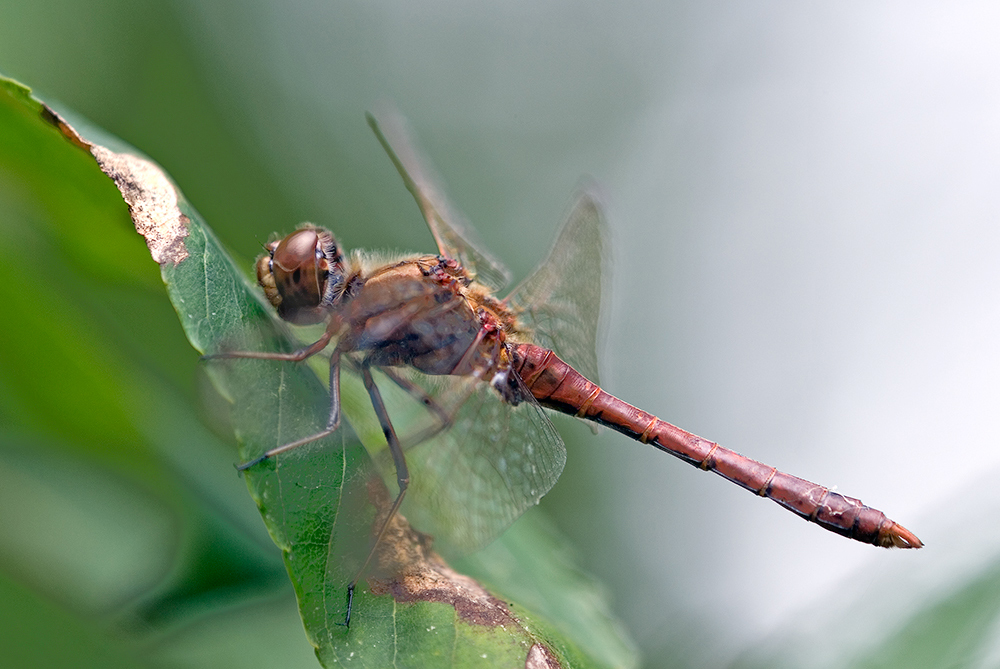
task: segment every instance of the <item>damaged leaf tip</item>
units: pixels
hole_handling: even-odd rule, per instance
[[[178,208],[178,194],[172,183],[157,165],[146,159],[127,153],[118,153],[86,140],[52,108],[43,104],[41,114],[44,120],[54,126],[73,144],[87,151],[94,157],[102,171],[112,179],[129,208],[130,214],[137,231],[144,237],[153,259],[162,266],[169,262],[175,266],[189,256],[183,240],[188,234],[189,220]]]
[[[116,153],[100,146],[95,145],[90,149],[100,167],[116,184],[128,206],[137,231],[144,237],[154,260],[161,265],[171,263],[176,266],[189,256],[183,240],[188,234],[189,219],[179,210],[177,193],[173,185],[158,166],[147,160],[130,154]]]

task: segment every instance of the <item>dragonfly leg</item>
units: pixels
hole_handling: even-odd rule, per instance
[[[314,355],[326,347],[333,336],[330,331],[326,331],[316,342],[292,352],[284,353],[280,352],[252,351],[227,351],[202,355],[201,360],[226,359],[260,359],[298,362]]]
[[[404,451],[422,443],[449,429],[454,422],[458,409],[472,393],[471,387],[458,402],[452,402],[453,408],[450,412],[419,386],[389,368],[379,368],[380,372],[399,387],[413,397],[437,417],[436,423],[413,434],[404,435],[400,442]],[[468,363],[486,333],[486,329],[480,329],[474,340],[456,366],[457,370]],[[485,369],[495,369],[499,356],[499,346],[494,350],[490,366],[486,368],[473,370],[472,374],[478,378],[482,378]],[[436,315],[442,314],[457,307],[457,301],[452,301],[442,305],[432,313]],[[349,363],[354,362],[348,358]]]
[[[340,419],[340,352],[336,348],[330,357],[330,369],[329,386],[331,401],[329,417],[326,426],[322,431],[295,441],[268,450],[258,457],[237,466],[237,470],[243,471],[271,457],[323,438],[333,433],[339,427]]]
[[[402,502],[409,484],[409,473],[404,454],[379,391],[372,376],[370,363],[366,362],[362,363],[361,371],[364,384],[368,392],[394,461],[397,477],[398,493],[379,529],[375,537],[368,555],[363,564],[348,587],[348,605],[344,625],[349,627],[354,590],[367,568],[390,524]]]
[[[452,427],[459,409],[475,390],[470,386],[458,401],[451,401],[453,407],[450,412],[416,384],[401,376],[389,368],[380,368],[381,372],[394,383],[414,398],[436,416],[437,423],[412,434],[404,435],[400,442],[404,451],[431,439]],[[484,370],[495,370],[499,362],[501,346],[497,345],[492,353],[489,365],[473,370],[472,375],[481,379],[485,374]],[[456,367],[460,367],[470,359],[470,353],[478,346],[485,334],[485,329],[480,329],[474,341]]]
[[[457,410],[448,411],[432,397],[416,384],[401,376],[390,369],[384,368],[379,370],[390,380],[413,397],[436,417],[436,423],[413,434],[404,435],[400,442],[404,451],[448,430],[454,422]],[[459,401],[456,406],[461,406],[465,401]]]

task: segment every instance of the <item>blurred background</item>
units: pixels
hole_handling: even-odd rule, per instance
[[[232,252],[248,266],[269,234],[308,220],[333,228],[345,247],[434,250],[416,209],[364,121],[364,111],[387,99],[404,114],[451,196],[489,248],[521,278],[543,258],[582,176],[594,177],[606,200],[614,250],[601,361],[605,388],[675,424],[757,459],[864,500],[915,532],[928,545],[923,551],[880,551],[824,532],[721,480],[625,438],[561,421],[570,453],[566,473],[541,506],[575,543],[582,563],[607,585],[614,608],[651,667],[755,665],[1000,666],[1000,511],[997,400],[1000,269],[1000,10],[988,2],[943,6],[933,3],[510,3],[488,9],[455,2],[165,2],[0,0],[0,69],[131,143],[162,164]],[[104,610],[139,601],[157,635],[146,650],[169,666],[228,666],[244,637],[275,634],[276,657],[309,660],[281,564],[231,466],[236,452],[150,262],[145,286],[125,288],[112,277],[68,289],[78,306],[114,300],[143,317],[129,369],[179,397],[204,396],[202,413],[119,438],[160,444],[124,464],[79,423],[107,413],[99,395],[68,382],[55,429],[47,423],[47,399],[34,404],[17,387],[40,376],[31,358],[2,363],[7,480],[0,494],[12,518],[2,536],[3,588],[37,598],[38,611]],[[127,546],[78,571],[55,538],[85,528],[65,515],[104,499]],[[81,452],[109,460],[115,483],[74,493],[70,480]],[[231,596],[242,602],[232,616],[184,624],[207,601]],[[243,527],[229,538],[247,557],[221,564],[212,558],[219,525]],[[34,518],[18,506],[40,489],[63,499]],[[108,584],[130,583],[112,595],[76,592],[98,567]],[[185,451],[184,429],[207,434],[219,444],[214,453]],[[133,467],[149,473],[145,489],[131,492],[119,478]],[[158,471],[180,472],[191,488],[170,494]],[[109,390],[108,405],[135,407]],[[169,602],[184,601],[184,617]]]

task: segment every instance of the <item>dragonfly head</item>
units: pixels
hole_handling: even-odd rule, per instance
[[[284,320],[301,325],[317,323],[325,319],[344,281],[343,257],[332,234],[327,230],[309,224],[280,240],[271,241],[266,247],[268,253],[259,257],[256,267],[258,280],[269,300]]]

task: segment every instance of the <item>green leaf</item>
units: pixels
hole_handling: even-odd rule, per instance
[[[42,115],[45,108],[14,82],[0,82],[0,224],[8,260],[0,265],[0,300],[6,312],[0,367],[0,577],[4,584],[0,654],[6,666],[125,666],[151,655],[149,643],[167,627],[175,632],[209,609],[221,611],[249,598],[274,597],[275,587],[287,588],[283,565],[230,463],[236,458],[229,444],[207,428],[201,407],[192,401],[198,363],[181,333],[155,264],[135,230],[121,195],[88,153],[78,150]],[[278,659],[267,648],[283,647],[285,628],[255,633],[245,651],[256,659],[240,666],[276,666]],[[293,641],[302,645],[301,627],[296,619]],[[283,657],[282,666],[295,666],[296,658]],[[203,653],[219,640],[204,639]]]
[[[857,660],[856,666],[877,668],[927,666],[931,667],[976,665],[989,650],[995,656],[991,659],[996,662],[996,633],[1000,618],[1000,564],[994,563],[980,574],[939,600],[931,602],[911,618],[897,631],[881,642],[877,648],[864,657]]]
[[[530,519],[519,524],[480,558],[466,563],[493,591],[448,566],[402,518],[393,524],[355,597],[351,628],[342,626],[346,605],[346,587],[364,563],[374,523],[387,506],[389,495],[367,451],[346,425],[331,437],[264,462],[245,473],[246,483],[275,544],[282,550],[308,637],[325,667],[356,660],[367,666],[482,666],[485,659],[491,666],[631,666],[635,653],[606,613],[599,590],[574,568],[560,542]],[[63,140],[60,146],[50,141],[50,150],[91,157],[122,193],[136,227],[148,245],[188,339],[200,353],[227,350],[292,350],[299,342],[278,319],[162,170],[137,152],[74,119],[72,123],[31,97],[27,89],[4,79],[5,110]],[[324,384],[310,366],[246,359],[208,361],[205,366],[218,390],[232,402],[232,419],[244,459],[319,429],[326,418],[328,399]],[[114,251],[115,244],[134,245],[135,236],[126,242],[119,226],[109,225],[106,234],[65,241],[78,260],[111,277],[132,275],[120,258],[134,256]],[[536,583],[560,584],[558,588],[524,589],[533,578]],[[521,593],[524,604],[497,593]],[[364,398],[345,397],[345,405],[364,403]]]

